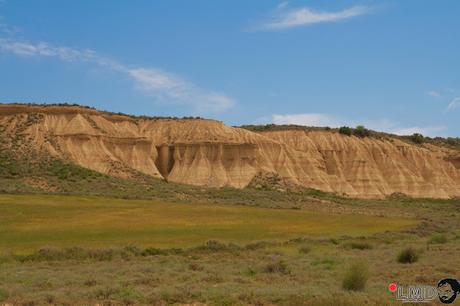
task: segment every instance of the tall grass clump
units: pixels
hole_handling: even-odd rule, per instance
[[[431,236],[429,240],[428,241],[429,244],[442,244],[447,243],[448,240],[446,235],[442,234],[438,234]]]
[[[9,296],[8,292],[4,289],[0,288],[0,302],[6,300]]]
[[[308,246],[301,246],[299,249],[299,253],[306,254],[310,252],[311,250],[312,249]]]
[[[356,241],[352,241],[354,242],[350,242],[344,245],[345,248],[350,249],[354,249],[365,250],[372,249],[373,247],[372,245],[366,242]]]
[[[264,268],[263,271],[266,273],[271,273],[288,274],[290,273],[290,269],[288,267],[285,262],[280,260],[276,262],[267,264]]]
[[[365,289],[366,284],[369,277],[369,269],[367,264],[360,262],[352,265],[346,273],[343,280],[342,286],[344,290],[351,291],[361,291]]]
[[[419,257],[418,251],[411,247],[409,247],[404,249],[398,254],[397,261],[400,263],[405,263],[403,264],[409,263],[413,263],[418,261]]]

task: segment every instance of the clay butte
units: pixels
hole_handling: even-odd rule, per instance
[[[175,119],[138,117],[116,114],[78,106],[3,104],[0,108],[0,123],[7,133],[13,133],[20,126],[36,148],[54,156],[112,176],[128,177],[135,171],[174,182],[203,186],[216,187],[229,186],[239,188],[245,188],[254,177],[265,173],[276,174],[284,180],[293,184],[359,198],[381,198],[397,192],[416,197],[448,198],[460,196],[460,152],[431,144],[415,145],[390,137],[359,137],[343,135],[334,130],[289,130],[254,132],[240,128],[230,127],[218,121],[201,119]]]

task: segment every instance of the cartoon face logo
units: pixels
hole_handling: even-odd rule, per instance
[[[457,296],[457,294],[460,294],[460,283],[455,279],[443,279],[438,282],[437,286],[438,292],[438,296],[441,303],[446,304],[450,304],[454,302]]]

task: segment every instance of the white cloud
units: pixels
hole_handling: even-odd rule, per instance
[[[8,35],[13,35],[22,31],[21,30],[19,27],[14,26],[10,26],[3,22],[4,19],[1,15],[0,17],[0,32],[5,34]],[[2,0],[0,0],[0,5],[2,2]]]
[[[363,125],[373,130],[391,133],[399,135],[411,135],[414,133],[419,133],[428,136],[441,136],[442,132],[446,130],[446,126],[406,127],[402,127],[388,119],[368,120],[358,120],[342,119],[332,115],[317,113],[304,113],[302,114],[288,114],[284,115],[276,114],[272,115],[268,123],[272,123],[281,125],[284,124],[291,124],[309,126],[334,127],[347,126],[354,127],[358,125]]]
[[[79,60],[84,61],[88,61],[92,60],[96,58],[94,51],[88,50],[79,50],[66,47],[56,47],[52,46],[47,43],[42,42],[34,44],[30,43],[14,41],[7,39],[0,39],[0,49],[13,53],[20,56],[34,56],[57,57],[62,60],[69,61]]]
[[[170,91],[175,95],[179,97],[187,94],[188,90],[187,85],[184,81],[172,75],[167,74],[158,70],[149,69],[141,68],[137,68],[131,69],[129,71],[130,76],[134,78],[142,88],[148,91],[152,90],[153,91],[157,90],[161,91],[165,90]]]
[[[457,97],[453,99],[449,104],[447,108],[447,111],[452,110],[453,110],[460,107],[460,97]]]
[[[286,3],[283,3],[276,9],[274,14],[270,20],[256,27],[255,30],[277,30],[295,27],[311,25],[317,23],[336,22],[358,16],[367,14],[372,10],[368,7],[364,6],[357,6],[334,12],[327,12],[317,11],[307,7],[303,7],[294,9],[288,9]]]
[[[129,75],[134,79],[139,87],[145,92],[156,96],[160,98],[163,96],[175,99],[187,101],[198,109],[205,112],[217,112],[228,109],[234,106],[235,102],[230,98],[222,94],[214,92],[207,92],[195,87],[194,85],[189,83],[177,76],[154,69],[136,68],[128,70]]]
[[[138,67],[134,68],[105,57],[98,55],[95,51],[87,49],[77,49],[66,47],[54,46],[44,42],[34,43],[22,42],[0,38],[0,50],[12,53],[16,55],[30,57],[34,56],[47,57],[54,57],[64,61],[74,61],[89,62],[125,75],[132,79],[138,88],[143,92],[160,100],[169,101],[185,104],[192,106],[196,112],[200,113],[215,112],[222,112],[234,106],[235,102],[232,98],[216,92],[202,89],[176,75],[152,68]]]
[[[433,91],[429,91],[426,93],[432,97],[437,98],[442,96],[439,92],[435,91],[431,90]]]
[[[397,129],[393,130],[392,133],[399,135],[411,135],[415,133],[417,133],[421,134],[425,136],[441,136],[442,134],[441,132],[445,131],[447,127],[443,126],[428,126],[426,127],[413,127]]]
[[[296,125],[315,126],[322,126],[337,127],[343,124],[339,120],[332,116],[326,114],[314,113],[306,113],[302,114],[282,115],[276,114],[272,115],[272,123],[281,125],[285,124],[289,125],[290,124]]]
[[[289,4],[289,2],[287,1],[283,1],[285,2],[280,2],[282,3],[278,4],[277,9],[282,9],[288,6]]]

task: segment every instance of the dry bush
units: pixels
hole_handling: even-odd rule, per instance
[[[409,263],[413,263],[418,261],[419,257],[419,253],[414,248],[410,247],[404,249],[398,254],[397,261],[400,263],[405,263],[403,264]]]
[[[344,290],[351,291],[361,291],[365,289],[366,284],[369,277],[369,270],[367,264],[360,262],[352,265],[346,273],[343,280],[342,286]]]

